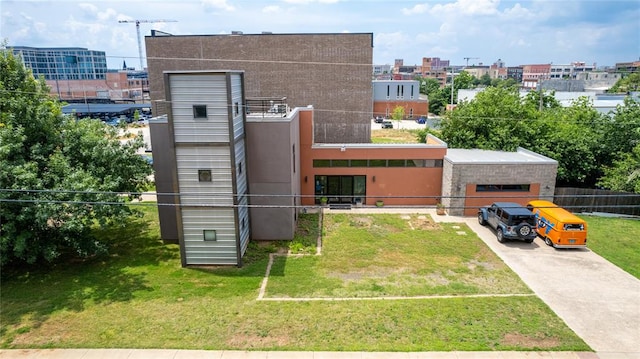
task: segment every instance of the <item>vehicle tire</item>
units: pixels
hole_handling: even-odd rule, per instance
[[[532,230],[533,230],[531,226],[527,224],[522,224],[516,228],[516,233],[517,233],[522,237],[527,237],[531,234]]]
[[[532,239],[528,239],[527,238],[526,243],[533,243],[534,242],[534,238],[530,238]]]
[[[553,244],[551,240],[547,237],[544,238],[545,243],[549,246],[553,246]]]
[[[479,224],[484,226],[485,224],[486,226],[486,221],[484,219],[482,213],[478,213],[478,220]]]
[[[498,228],[496,234],[498,242],[502,243],[506,242],[506,238],[505,240],[502,228]]]

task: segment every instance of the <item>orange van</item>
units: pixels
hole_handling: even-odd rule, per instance
[[[527,203],[527,208],[533,212],[536,217],[537,225],[536,231],[540,237],[544,240],[547,245],[557,248],[573,248],[586,247],[587,237],[587,223],[570,212],[558,206],[551,202],[543,200],[534,200]]]

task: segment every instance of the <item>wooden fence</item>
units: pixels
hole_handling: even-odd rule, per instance
[[[555,188],[554,203],[573,212],[603,212],[629,215],[640,216],[640,194],[621,192],[617,192],[605,190],[565,187]]]

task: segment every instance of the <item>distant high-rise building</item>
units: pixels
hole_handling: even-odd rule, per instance
[[[107,68],[107,64],[105,52],[100,51],[89,50],[85,48],[72,47],[64,48],[41,48],[21,46],[14,46],[12,49],[14,54],[20,57],[27,68],[31,69],[35,77],[43,76],[47,80],[101,80],[106,78]]]

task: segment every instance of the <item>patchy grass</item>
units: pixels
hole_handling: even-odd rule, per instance
[[[583,219],[587,221],[588,227],[588,240],[587,245],[593,251],[627,272],[640,279],[640,220],[634,219],[614,218],[610,218],[591,216],[582,216]]]
[[[380,144],[385,143],[419,143],[417,138],[417,134],[418,130],[401,129],[392,129],[371,130],[371,142]],[[395,128],[397,125],[397,121],[393,121]]]
[[[371,351],[492,350],[590,350],[586,346],[538,297],[429,299],[325,302],[273,302],[256,300],[270,252],[278,250],[278,243],[262,245],[251,244],[243,267],[180,268],[178,245],[165,245],[159,240],[156,208],[144,207],[145,217],[132,219],[125,228],[115,228],[97,234],[111,243],[110,255],[92,260],[27,271],[2,278],[0,296],[0,348],[176,348],[191,349]],[[362,254],[391,271],[392,257],[376,256],[373,244],[362,249],[352,248],[342,257],[355,259],[347,268],[340,268],[338,261],[323,263],[319,268],[327,273],[345,274],[356,270],[370,274],[372,268],[356,258]],[[432,249],[435,262],[468,272],[471,261],[487,262],[489,255],[477,248],[472,250],[463,249],[458,259],[446,249]],[[380,226],[373,241],[381,245],[385,233],[398,234],[403,241],[408,239],[400,234],[408,229],[399,220],[391,218],[372,218],[371,227]],[[344,222],[353,222],[346,218],[328,221],[327,241],[333,251],[346,250],[353,236],[349,232],[339,237],[332,227],[347,228]],[[312,272],[301,281],[322,284],[322,277],[314,278]],[[289,261],[279,271],[275,270],[273,276],[288,276]],[[420,254],[420,258],[412,259],[411,266],[431,257]],[[354,248],[362,244],[367,238],[354,238]],[[426,263],[421,268],[437,268],[436,264]],[[466,238],[472,242],[476,241],[470,233]],[[442,231],[451,231],[444,225]],[[327,277],[338,280],[340,276]]]
[[[530,289],[467,227],[455,228],[450,224],[437,225],[427,215],[383,215],[365,214],[357,215],[337,214],[324,216],[323,256],[303,257],[279,257],[274,261],[273,270],[285,274],[270,279],[266,295],[278,297],[368,297],[485,294],[514,294],[531,293]],[[465,235],[459,235],[457,231],[464,231]],[[313,281],[305,280],[313,276]]]

